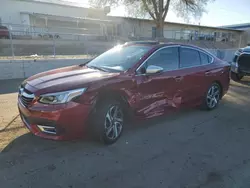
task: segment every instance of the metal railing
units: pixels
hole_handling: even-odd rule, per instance
[[[104,31],[99,28],[80,28],[58,27],[33,27],[27,25],[9,24],[10,25],[5,24],[6,29],[0,27],[0,38],[5,38],[0,40],[0,56],[8,57],[14,59],[21,58],[18,56],[49,56],[54,57],[64,55],[73,56],[87,54],[99,54],[110,48],[119,42],[122,43],[131,40],[150,40],[154,39],[152,35],[152,30],[146,30],[142,32],[135,31],[131,32],[131,28],[122,33],[112,31]],[[239,40],[237,35],[231,35],[231,38],[227,39],[215,36],[211,34],[197,33],[194,37],[194,33],[174,30],[164,30],[164,33],[166,42],[179,42],[191,44],[199,46],[203,48],[216,50],[230,48],[234,49],[238,47]]]

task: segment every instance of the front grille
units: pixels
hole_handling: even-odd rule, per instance
[[[236,62],[238,57],[236,54],[233,59],[233,62]]]
[[[243,70],[250,71],[250,55],[248,54],[243,54],[239,57],[238,62],[238,63],[240,70]]]
[[[30,98],[22,96],[21,95],[21,100],[22,104],[26,107],[30,105],[34,98]]]
[[[34,99],[34,94],[26,89],[24,88],[20,88],[19,91],[19,95],[21,103],[26,107],[27,107],[31,104]]]

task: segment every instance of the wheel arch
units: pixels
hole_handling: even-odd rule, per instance
[[[131,107],[129,103],[129,97],[126,93],[125,91],[116,90],[112,89],[104,89],[100,91],[99,91],[96,97],[96,100],[95,109],[99,108],[97,107],[102,104],[102,102],[112,99],[118,100],[122,105],[124,109],[125,115],[129,117],[131,117],[132,113]]]
[[[98,93],[96,102],[99,103],[102,101],[100,100],[109,99],[115,99],[120,101],[127,105],[129,105],[128,101],[128,97],[126,96],[125,92],[119,91],[121,90],[104,89],[102,90]]]

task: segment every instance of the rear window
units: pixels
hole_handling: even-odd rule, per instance
[[[209,59],[208,55],[207,55],[204,53],[200,52],[201,64],[204,65],[209,64]]]
[[[208,56],[209,62],[210,63],[212,63],[213,60],[211,56]]]

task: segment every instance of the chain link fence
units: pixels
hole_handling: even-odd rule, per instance
[[[146,30],[139,35],[129,31],[126,36],[123,37],[112,29],[105,30],[98,28],[79,28],[57,27],[43,28],[45,27],[34,27],[14,24],[10,25],[4,24],[7,26],[0,26],[0,58],[8,58],[17,59],[31,57],[52,57],[71,56],[92,55],[99,54],[119,43],[122,43],[131,40],[153,40],[152,30]],[[225,36],[200,33],[196,33],[173,30],[164,30],[164,34],[166,42],[178,42],[196,45],[209,50],[212,53],[222,59],[230,60],[238,46],[239,36],[233,35],[227,36],[230,38],[225,38]]]

